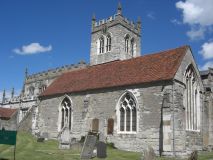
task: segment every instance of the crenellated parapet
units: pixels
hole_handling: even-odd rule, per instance
[[[100,21],[95,21],[94,25],[92,27],[92,33],[94,33],[104,29],[104,27],[105,27],[109,28],[119,24],[126,28],[130,29],[132,29],[130,30],[136,34],[141,35],[141,23],[140,21],[136,22],[132,21],[127,18],[122,16],[122,15],[115,14],[115,15],[110,17],[106,19],[98,20]]]

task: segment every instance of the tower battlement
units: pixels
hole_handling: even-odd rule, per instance
[[[126,18],[122,15],[122,10],[120,2],[117,9],[117,13],[113,16],[109,17],[106,19],[99,20],[97,21],[95,16],[93,16],[92,21],[91,43],[90,56],[90,64],[93,65],[100,64],[112,61],[119,60],[123,60],[132,58],[140,56],[141,48],[141,43],[140,45],[141,37],[141,22],[140,17],[137,22],[134,22]]]
[[[110,16],[109,18],[96,21],[95,19],[92,27],[92,33],[100,31],[103,27],[104,26],[106,25],[106,27],[111,27],[116,25],[119,24],[123,25],[124,27],[129,28],[134,32],[139,35],[141,35],[141,23],[139,19],[137,22],[132,21],[127,18],[122,16],[123,15],[117,14],[113,15],[115,16]]]

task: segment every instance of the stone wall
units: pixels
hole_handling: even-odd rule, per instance
[[[17,130],[18,118],[18,116],[17,111],[9,120],[7,119],[0,119],[0,129],[4,128],[6,130],[15,130],[13,131]]]
[[[75,138],[79,140],[81,137],[86,135],[88,131],[90,131],[92,127],[92,119],[99,119],[99,131],[103,133],[107,139],[107,141],[116,144],[114,145],[120,149],[135,151],[142,151],[143,147],[148,144],[152,146],[157,154],[159,154],[160,130],[162,115],[161,110],[163,103],[164,87],[168,84],[164,84],[156,83],[158,84],[153,84],[138,86],[134,86],[125,88],[121,88],[101,90],[92,92],[86,92],[79,94],[71,94],[67,95],[72,99],[73,117],[73,121],[72,125],[71,138]],[[138,110],[137,118],[138,124],[137,129],[137,133],[133,134],[123,133],[119,133],[117,129],[117,117],[116,112],[120,108],[116,108],[116,107],[120,98],[126,91],[133,93],[137,100],[137,112]],[[43,131],[44,132],[48,132],[49,138],[57,138],[60,129],[58,125],[59,117],[59,108],[60,104],[65,96],[61,96],[57,98],[53,97],[48,99],[43,99],[40,104],[39,109],[39,121],[38,125],[40,129],[41,135]],[[114,119],[114,128],[113,135],[107,135],[107,120],[110,118]],[[88,107],[85,107],[85,98],[88,103]]]

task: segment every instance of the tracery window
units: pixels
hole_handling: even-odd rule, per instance
[[[104,37],[102,37],[99,39],[100,43],[99,46],[100,44],[99,49],[99,53],[104,53]]]
[[[136,104],[135,100],[131,94],[130,93],[126,93],[121,99],[119,103],[119,113],[118,117],[119,119],[118,124],[119,122],[119,128],[120,132],[130,133],[132,132],[136,132],[137,130],[137,115]]]
[[[125,52],[128,53],[129,51],[129,35],[126,35],[125,38]]]
[[[185,76],[186,83],[185,98],[185,102],[186,108],[185,112],[186,124],[186,130],[199,131],[200,129],[200,102],[199,85],[198,81],[194,70],[192,66],[190,65],[186,71]]]
[[[109,35],[107,35],[107,42],[106,47],[106,51],[109,52],[111,51],[111,36]]]
[[[72,120],[72,115],[71,100],[70,102],[69,98],[66,97],[66,99],[65,97],[61,104],[61,113],[60,111],[61,115],[61,129],[65,127],[66,127],[70,130],[71,130]]]

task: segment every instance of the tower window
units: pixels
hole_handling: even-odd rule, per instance
[[[104,37],[102,37],[101,36],[100,41],[99,53],[104,53]]]
[[[129,35],[126,35],[125,40],[125,52],[128,53],[129,51]]]
[[[107,41],[106,50],[107,52],[111,51],[111,36],[109,34],[107,37]]]
[[[131,40],[131,52],[132,58],[134,56],[135,50],[135,42],[133,38]]]
[[[29,89],[29,95],[32,96],[34,95],[35,88],[32,86],[30,86]]]

